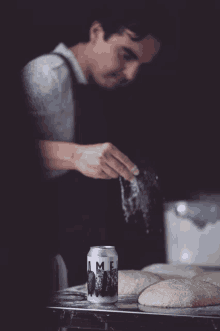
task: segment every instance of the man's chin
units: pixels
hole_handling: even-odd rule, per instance
[[[118,82],[114,82],[108,81],[104,83],[97,83],[102,89],[109,90],[109,91],[114,90],[127,86],[129,84],[122,84]]]
[[[102,81],[96,80],[91,76],[89,79],[89,84],[98,86],[102,89],[103,89],[107,91],[115,90],[119,88],[125,87],[129,84],[127,82],[125,83],[115,82],[114,79],[109,78]]]

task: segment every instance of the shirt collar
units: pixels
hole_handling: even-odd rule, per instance
[[[81,84],[88,84],[87,80],[83,72],[81,67],[78,62],[72,51],[68,48],[62,43],[60,43],[53,51],[53,52],[57,52],[62,54],[67,57],[70,61],[72,65],[72,67],[76,76],[76,78],[80,85]]]

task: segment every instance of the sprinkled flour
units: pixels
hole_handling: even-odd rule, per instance
[[[154,221],[154,216],[161,210],[162,204],[159,184],[158,181],[158,177],[150,167],[140,170],[140,175],[136,176],[132,183],[128,181],[126,181],[123,177],[119,177],[120,184],[121,188],[122,208],[124,213],[125,219],[127,223],[145,223],[145,228],[149,228],[151,221]]]

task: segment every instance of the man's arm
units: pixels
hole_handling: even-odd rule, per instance
[[[31,61],[25,66],[21,72],[21,80],[28,116],[32,120],[29,122],[33,135],[36,139],[37,150],[39,154],[39,159],[43,176],[46,179],[51,179],[59,177],[74,169],[71,157],[74,149],[74,144],[70,143],[73,139],[74,131],[73,129],[74,125],[73,117],[68,118],[62,115],[62,83],[60,80],[61,70],[63,76],[63,69],[60,65],[62,60],[56,60],[56,65],[50,61],[50,57],[43,56]],[[72,94],[71,85],[67,91],[65,86],[65,92]],[[74,113],[74,109],[72,104],[68,104],[69,109]],[[63,142],[67,140],[70,142]]]
[[[77,148],[77,144],[73,143],[56,141],[38,140],[36,140],[36,144],[40,153],[42,159],[45,167],[50,170],[76,170],[75,164],[74,160],[75,162],[76,157],[74,157],[76,153]]]
[[[44,167],[50,170],[76,170],[80,172],[84,175],[93,178],[105,179],[118,178],[118,176],[122,176],[127,180],[133,180],[135,175],[140,174],[134,163],[125,155],[121,152],[113,145],[109,143],[90,145],[79,145],[74,143],[38,140],[36,142],[43,161]]]

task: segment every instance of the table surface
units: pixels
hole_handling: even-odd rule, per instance
[[[209,317],[215,317],[220,318],[220,305],[203,307],[195,308],[169,308],[149,307],[141,305],[137,302],[137,296],[133,295],[123,295],[118,297],[118,302],[111,304],[98,304],[90,303],[87,299],[87,290],[85,284],[66,289],[61,291],[56,292],[51,299],[49,304],[47,308],[52,308],[69,309],[77,311],[87,311],[94,312],[100,311],[105,312],[130,314],[141,315],[153,314],[160,315],[182,316]]]
[[[86,328],[92,329],[91,325],[94,318],[105,326],[103,330],[122,330],[123,328],[116,329],[107,327],[108,323],[113,322],[119,322],[124,324],[129,323],[135,323],[135,325],[141,325],[141,327],[149,325],[150,321],[155,325],[159,320],[164,326],[172,325],[174,318],[178,320],[176,325],[188,325],[190,320],[190,325],[197,323],[196,327],[200,326],[200,330],[220,330],[220,305],[195,308],[169,308],[149,307],[138,304],[138,296],[133,295],[125,296],[118,296],[118,302],[111,304],[95,304],[87,301],[87,293],[86,284],[69,288],[55,293],[47,306],[48,318],[56,320],[59,326],[69,327],[73,325],[80,329]],[[81,327],[82,323],[87,323],[87,326]],[[96,325],[96,329],[102,330],[101,328]],[[209,327],[202,329],[208,325],[209,322]]]

